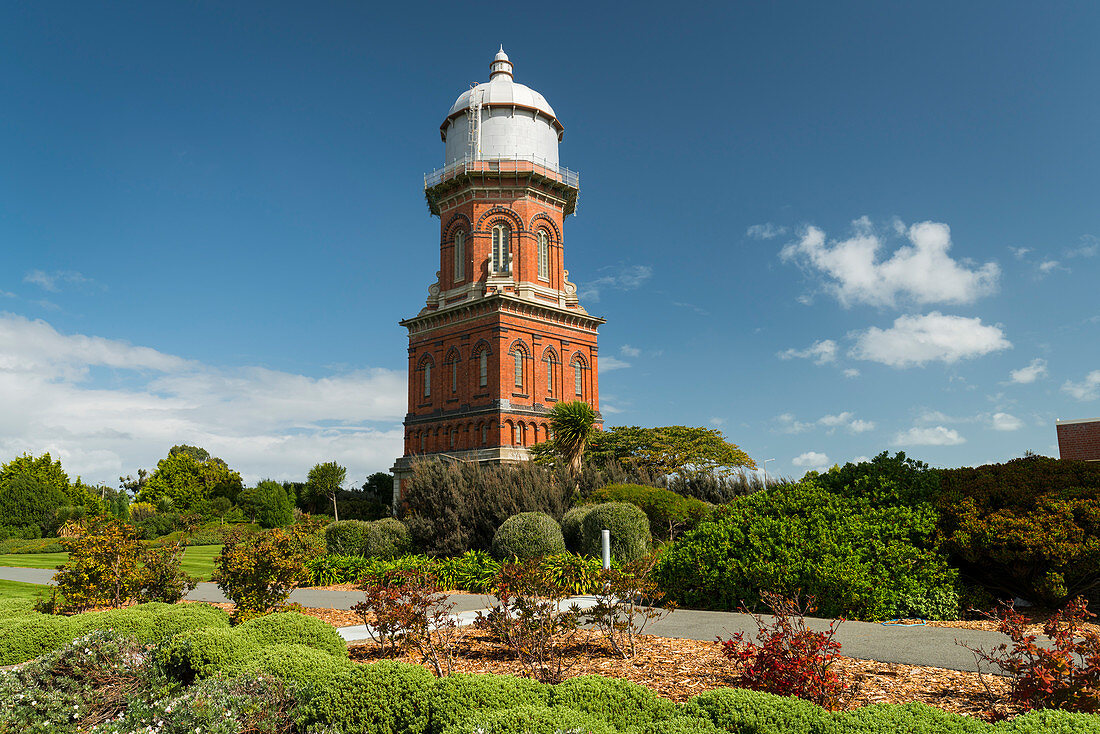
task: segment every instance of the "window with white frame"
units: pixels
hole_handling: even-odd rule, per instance
[[[548,394],[552,394],[554,385],[554,361],[552,353],[547,353],[545,358],[546,370],[546,388]]]
[[[539,230],[538,235],[538,277],[543,280],[549,280],[549,236],[545,230]]]
[[[464,280],[464,269],[466,256],[465,249],[465,233],[461,230],[455,233],[454,242],[454,248],[453,281],[458,282]]]
[[[510,228],[505,224],[498,224],[492,228],[492,258],[493,272],[497,274],[505,274],[510,272]]]
[[[578,396],[583,396],[583,365],[579,359],[573,362],[574,371],[575,395]]]
[[[482,350],[479,355],[479,387],[487,387],[488,369],[488,354],[487,350]]]
[[[517,349],[513,351],[514,363],[514,384],[515,388],[520,389],[524,388],[523,361],[524,355],[522,351],[517,348]]]

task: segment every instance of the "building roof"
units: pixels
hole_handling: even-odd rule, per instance
[[[560,133],[563,129],[553,109],[543,95],[523,84],[514,81],[512,71],[513,66],[502,47],[490,64],[491,76],[490,81],[481,83],[461,94],[450,109],[441,127],[442,130],[454,116],[465,112],[471,106],[471,99],[480,99],[482,106],[520,107],[537,111],[548,117]]]

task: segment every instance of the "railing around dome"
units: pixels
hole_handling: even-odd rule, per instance
[[[424,187],[428,189],[456,176],[472,172],[513,174],[534,172],[555,180],[574,188],[579,188],[579,173],[570,170],[535,156],[518,156],[506,158],[475,158],[466,156],[462,158],[424,175]]]

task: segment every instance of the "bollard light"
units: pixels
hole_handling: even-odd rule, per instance
[[[610,569],[610,531],[607,529],[603,529],[601,533],[602,557],[602,565],[604,570]]]

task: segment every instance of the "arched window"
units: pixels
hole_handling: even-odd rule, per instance
[[[451,392],[456,394],[458,385],[458,376],[460,360],[460,355],[457,349],[452,349],[447,356],[446,365],[449,371]]]
[[[523,445],[523,437],[524,429],[522,423],[518,423],[515,425],[514,438],[514,445]]]
[[[425,450],[426,446],[426,433],[422,432],[419,432],[419,450],[422,454]]]
[[[457,430],[458,429],[452,428],[449,433],[449,437],[450,449],[453,450],[456,448]]]
[[[556,367],[558,363],[557,355],[550,347],[544,353],[543,360],[545,364],[546,374],[546,391],[548,395],[553,395],[554,389]]]
[[[502,443],[511,440],[514,442],[516,428],[510,421],[506,421],[502,428],[504,428],[502,440]]]
[[[524,363],[527,353],[523,343],[518,341],[512,344],[511,353],[513,358],[514,388],[519,391],[523,392],[525,385]]]
[[[538,277],[543,280],[549,280],[549,236],[545,230],[539,230],[537,235],[538,245]]]
[[[498,224],[492,228],[492,264],[494,274],[505,274],[510,273],[511,269],[510,238],[510,229],[508,225],[504,224]]]
[[[481,429],[481,443],[485,446],[488,442],[488,434],[489,428],[488,424],[482,424]]]
[[[577,353],[570,362],[574,373],[574,392],[577,397],[583,398],[584,394],[584,374],[586,365],[582,357]]]
[[[424,398],[431,398],[431,388],[433,361],[431,357],[427,355],[421,360],[420,369],[422,373],[422,394]]]
[[[453,281],[458,282],[464,280],[464,270],[466,254],[465,253],[465,232],[460,230],[454,235],[453,270]]]

